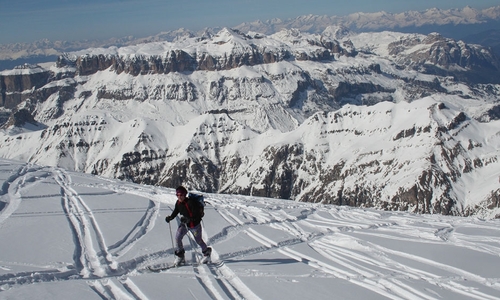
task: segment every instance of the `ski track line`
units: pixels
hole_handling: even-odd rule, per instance
[[[111,279],[106,278],[106,279],[93,280],[87,282],[91,289],[92,289],[103,299],[107,299],[111,300],[116,299],[125,300],[129,300],[141,299],[137,298],[135,294],[131,295],[127,293],[127,292],[123,290]],[[147,299],[146,297],[142,299]]]
[[[372,244],[373,247],[383,252],[413,260],[425,264],[456,274],[461,277],[469,281],[475,282],[500,291],[500,287],[496,285],[491,285],[487,283],[487,280],[479,275],[471,273],[467,271],[448,265],[434,261],[421,257],[414,255],[386,248],[382,246]],[[462,291],[465,292],[471,288],[466,288]],[[460,292],[454,288],[453,291]]]
[[[164,191],[160,192],[154,191],[150,193],[150,189],[145,189],[135,186],[131,186],[124,183],[120,183],[119,187],[116,183],[114,184],[79,184],[83,186],[95,188],[102,188],[107,189],[116,193],[124,193],[133,195],[145,198],[151,199],[152,201],[162,203],[165,199],[165,195],[166,195]],[[155,187],[150,187],[153,188]]]
[[[499,298],[494,296],[488,295],[484,293],[478,291],[470,287],[467,287],[454,282],[450,282],[448,283],[441,283],[440,286],[457,293],[469,297],[480,300],[490,299],[491,300],[498,300]]]
[[[79,248],[79,259],[80,263],[83,268],[81,271],[84,278],[88,278],[92,276],[102,277],[109,273],[109,269],[113,263],[109,254],[106,250],[103,236],[90,209],[84,203],[77,193],[69,187],[70,183],[69,175],[59,169],[55,175],[56,182],[61,186],[61,192],[64,204],[64,208],[73,227],[76,234],[75,239],[78,243],[77,248]],[[98,244],[99,252],[94,249],[94,245],[92,233],[94,234]],[[103,258],[101,252],[105,254]]]
[[[40,168],[36,168],[28,164],[18,169],[15,174],[11,175],[4,183],[2,187],[2,194],[0,199],[4,199],[6,205],[0,212],[0,226],[18,209],[20,205],[22,200],[20,190],[24,188],[26,184],[31,183],[37,181],[34,179],[38,176],[34,173],[40,170]]]
[[[380,277],[377,273],[371,274],[372,270],[366,267],[353,269],[350,262],[350,257],[342,258],[331,251],[323,251],[315,249],[322,255],[359,274],[353,278],[347,277],[352,283],[357,277],[369,276],[362,281],[356,283],[373,291],[391,298],[404,297],[402,298],[415,297],[425,299],[434,299],[434,297],[414,289],[406,284],[401,283],[397,278]],[[338,226],[341,231],[366,230],[384,228],[390,226],[396,226],[405,227],[394,221],[380,222],[380,213],[373,213],[376,219],[370,220],[370,215],[359,218],[352,217],[344,218],[342,212],[337,209],[337,213],[330,212],[334,220],[315,215],[314,218],[321,222],[325,223],[325,229],[331,231],[331,226]],[[248,230],[243,228],[246,224],[233,214],[223,209],[218,209],[221,216],[233,226],[240,228],[240,232],[245,233],[263,245],[266,249],[257,252],[278,248],[281,253],[303,262],[308,262],[312,267],[316,263],[309,263],[307,257],[288,252],[290,249],[282,248],[279,244],[268,239],[254,230]],[[443,238],[448,239],[452,234],[456,235],[448,223],[437,222],[433,221],[432,228],[424,227],[420,230],[413,228],[409,228],[410,232],[403,232],[411,236],[413,234],[421,238],[423,234],[428,236],[428,243],[437,244],[442,244]],[[423,280],[435,285],[432,281],[443,279],[436,275],[393,262],[394,267],[374,263],[375,266],[397,273],[403,278],[408,277]],[[290,230],[291,225],[300,232],[299,226],[293,222],[286,223],[277,218],[268,220],[269,225],[277,229],[282,229],[293,235],[296,230]],[[246,206],[226,204],[218,206],[237,210],[242,217],[246,218],[253,213],[241,210]],[[464,294],[471,287],[454,288],[455,283],[446,281],[441,283],[447,286],[450,291]],[[475,251],[482,247],[484,252],[495,251],[496,247],[488,245],[475,246]],[[487,299],[493,297],[477,291],[478,298]],[[428,226],[430,222],[416,220],[424,226]],[[434,226],[442,226],[441,230],[434,230]],[[394,294],[386,294],[386,290],[390,290]],[[326,265],[316,264],[316,267],[324,267]],[[363,233],[367,234],[380,235],[379,233]],[[302,238],[305,236],[299,234],[295,236]],[[310,219],[306,222],[317,222]],[[379,278],[375,281],[368,278]],[[366,263],[366,258],[360,262]],[[342,278],[341,273],[336,276]],[[498,289],[498,284],[493,286]],[[255,222],[257,218],[252,217]],[[497,243],[496,239],[491,241]],[[469,246],[474,247],[470,242]],[[491,283],[486,286],[491,287]],[[337,251],[341,248],[336,247]]]
[[[437,275],[403,265],[396,262],[392,262],[393,267],[386,265],[382,265],[375,260],[371,262],[364,257],[360,257],[353,252],[344,250],[340,247],[330,245],[319,250],[317,246],[325,243],[322,241],[316,241],[310,244],[317,252],[322,253],[323,257],[336,258],[336,262],[340,264],[339,259],[345,262],[344,265],[348,267],[356,264],[352,262],[357,259],[363,263],[368,263],[388,270],[392,272],[399,273],[401,277],[408,276],[414,279],[427,281],[429,284],[436,285],[435,281],[440,282],[438,285],[460,294],[465,294],[472,288],[459,285],[458,286],[454,283]],[[420,239],[422,239],[422,231],[429,231],[429,238],[439,237],[441,241],[431,239],[426,243],[439,244],[444,243],[454,230],[450,226],[436,231],[431,228],[425,228],[420,231],[413,228],[411,230],[417,234]],[[416,292],[407,285],[402,286],[400,282],[395,278],[389,278],[389,283],[384,278],[380,283],[385,282],[386,289],[391,289],[402,296],[407,297],[405,290],[411,291],[412,294]],[[486,280],[475,275],[449,266],[442,265],[441,269],[454,273],[450,268],[455,270],[455,273],[461,276],[476,278],[476,282],[491,288],[492,286],[484,283]],[[473,246],[469,243],[464,243],[463,247],[495,255],[499,252],[490,253],[496,249],[485,245],[486,250],[476,245]],[[377,236],[394,239],[394,237],[382,234],[364,231],[366,232],[357,232],[361,234]],[[493,297],[477,291],[479,299],[488,299]],[[353,271],[358,272],[363,269],[358,263],[358,267],[354,269],[350,267]],[[340,258],[339,254],[345,253],[345,258]],[[400,240],[410,240],[412,239],[401,238]],[[364,276],[369,276],[369,274],[364,274]],[[442,239],[443,235],[447,238]],[[422,296],[420,291],[418,295]],[[371,225],[368,229],[372,229]],[[498,289],[498,286],[493,288]],[[378,227],[380,224],[376,224]]]
[[[319,241],[310,244],[317,252],[348,269],[359,274],[359,277],[363,277],[369,280],[374,279],[381,285],[401,296],[407,298],[417,295],[423,299],[437,299],[433,297],[416,290],[394,278],[395,277],[418,279],[422,279],[426,280],[430,283],[434,280],[438,279],[439,277],[430,273],[424,274],[424,272],[405,266],[396,269],[379,262],[374,259],[368,259],[352,251],[346,250],[340,247],[334,247]],[[360,263],[362,263],[385,269],[393,273],[400,274],[398,275],[392,274],[388,276],[364,266]]]
[[[82,186],[94,188],[102,188],[110,190],[109,192],[100,193],[104,195],[118,193],[126,193],[149,199],[149,205],[144,215],[125,237],[113,245],[107,247],[107,251],[113,251],[113,256],[120,257],[133,247],[137,241],[148,233],[152,229],[155,219],[160,212],[160,203],[164,196],[162,195],[151,194],[150,192],[145,192],[145,189],[139,188],[135,186],[130,186],[126,184],[122,184],[118,189],[115,185],[103,184],[78,184]],[[96,212],[103,213],[111,211],[108,209],[99,209],[91,211],[95,214]],[[112,180],[103,177],[104,181],[113,182]],[[158,198],[156,201],[151,198]],[[113,212],[117,210],[114,209]]]
[[[17,273],[12,273],[0,275],[0,287],[6,285],[10,287],[17,285],[27,285],[36,283],[47,282],[52,282],[71,279],[74,278],[80,278],[76,270],[71,270],[62,272],[58,270],[50,270],[46,271],[40,271],[30,272],[32,271]]]
[[[483,240],[479,240],[474,242],[473,238],[470,242],[462,238],[465,236],[458,234],[454,234],[454,245],[457,246],[463,247],[463,248],[496,256],[500,252],[500,248],[492,245],[485,244],[484,242],[486,238]],[[390,240],[394,240],[411,242],[415,240],[407,237],[394,237],[396,236],[381,233],[369,232],[357,232],[360,234],[369,235],[379,237]],[[424,243],[438,245],[442,245],[448,241],[439,237],[439,240],[432,240],[424,241],[422,235],[418,236],[421,243]],[[491,242],[498,243],[500,242],[492,239],[491,238]],[[412,236],[409,233],[408,236]]]
[[[312,267],[331,275],[348,281],[377,293],[390,299],[407,299],[411,294],[410,298],[417,296],[408,288],[403,288],[400,286],[391,285],[393,288],[389,291],[387,291],[385,286],[383,286],[378,282],[373,281],[367,278],[363,278],[362,274],[357,274],[341,269],[288,248],[282,247],[276,242],[259,233],[252,228],[244,230],[244,231],[248,236],[270,249],[275,249],[284,255],[303,263],[305,263]],[[231,224],[236,224],[240,225],[245,224],[233,214],[225,210],[219,210],[219,214],[220,212],[226,220],[232,219]],[[422,299],[435,299],[427,295]],[[346,264],[340,263],[341,266]]]
[[[454,244],[471,250],[481,252],[492,255],[497,256],[500,251],[500,247],[498,247],[484,243],[486,242],[498,244],[500,245],[500,240],[489,237],[484,236],[478,237],[479,236],[469,237],[455,232],[453,234]],[[465,239],[468,238],[469,240]]]
[[[202,287],[204,289],[211,299],[224,299],[212,282],[205,269],[201,266],[196,266],[196,262],[198,264],[201,258],[198,258],[198,252],[195,248],[199,246],[195,241],[189,229],[187,234],[189,241],[190,245],[193,250],[191,253],[192,255],[193,266],[193,270],[196,275],[196,278]]]
[[[232,299],[261,299],[251,291],[231,269],[224,264],[224,262],[220,262],[215,265],[210,265],[209,268],[212,273],[219,282],[220,280],[220,286],[227,291],[226,293],[232,295]]]
[[[91,210],[86,204],[77,192],[70,187],[71,179],[66,172],[59,170],[55,174],[55,180],[61,187],[61,192],[64,204],[65,211],[72,226],[75,237],[75,241],[77,241],[76,250],[80,264],[75,264],[81,267],[80,273],[83,278],[89,278],[93,276],[114,278],[113,276],[119,275],[117,271],[119,264],[113,260],[113,256],[108,251],[104,237]],[[122,290],[111,278],[89,281],[89,286],[104,299],[147,299],[140,290],[131,280],[126,280],[120,281],[123,288]],[[149,219],[157,212],[155,204],[150,205],[149,213],[144,216],[143,221],[138,224],[133,230],[141,227],[142,224],[150,224],[150,222],[142,222]],[[95,237],[98,243],[99,253],[94,249],[93,237]],[[134,237],[139,237],[145,234],[146,229],[141,229]],[[124,242],[125,248],[132,245],[125,237]]]
[[[217,264],[208,266],[210,270],[218,282],[220,287],[225,291],[227,295],[231,294],[232,298],[230,299],[237,299],[256,300],[261,298],[256,295],[238,276],[235,272],[230,269],[223,261],[219,261]],[[214,248],[211,255],[215,258],[215,261],[219,260],[219,255]],[[204,239],[206,240],[208,235],[206,231],[207,230],[203,230]]]
[[[244,283],[231,269],[222,262],[216,265],[212,264],[207,266],[214,276],[210,276],[202,265],[193,267],[194,270],[200,283],[205,289],[212,299],[223,299],[218,291],[210,280],[210,277],[213,277],[219,286],[229,299],[239,299],[256,300],[261,299],[249,288]],[[197,249],[198,246],[191,233],[188,233],[190,244],[192,249]],[[197,256],[201,258],[202,254],[197,251],[193,253],[193,259]],[[206,241],[207,236],[207,232],[203,228],[203,237]],[[212,254],[214,257],[218,257],[217,252],[213,249]]]
[[[414,279],[427,278],[430,280],[435,280],[439,278],[439,276],[425,271],[406,266],[388,259],[386,258],[382,260],[380,257],[385,257],[385,253],[377,253],[378,258],[370,258],[360,255],[355,252],[332,244],[328,244],[324,241],[316,241],[310,245],[318,251],[325,251],[327,255],[339,259],[341,259],[347,262],[357,261],[360,263],[353,263],[353,265],[358,265],[357,270],[362,269],[370,271],[370,269],[361,265],[362,263],[376,267],[385,269],[391,272],[400,273],[400,276],[407,277]],[[384,275],[379,272],[375,273],[384,276]],[[340,256],[343,255],[343,258]]]
[[[122,275],[119,281],[122,285],[123,289],[117,286],[111,279],[121,274],[115,271],[111,271],[110,265],[114,264],[106,247],[104,238],[94,217],[93,212],[85,203],[78,193],[71,188],[71,177],[64,171],[59,169],[52,172],[54,179],[61,188],[61,196],[64,213],[70,221],[76,244],[75,256],[77,269],[65,272],[56,270],[44,272],[27,272],[19,274],[8,274],[0,277],[0,284],[27,284],[39,282],[49,282],[57,280],[64,280],[96,277],[110,277],[108,278],[88,281],[89,286],[104,299],[148,299],[127,276],[128,272]],[[217,282],[226,293],[229,298],[259,299],[237,276],[233,271],[222,263],[216,266],[212,272],[217,274]],[[127,236],[121,242],[114,247],[124,249],[132,245],[128,238],[134,240],[146,233],[148,227],[142,225],[150,222],[159,211],[158,206],[152,201],[145,216]],[[207,292],[214,299],[225,299],[216,289],[203,266],[198,266],[195,270],[200,281]],[[26,180],[17,175],[11,182],[22,180],[19,184],[9,185],[10,191],[14,187],[17,194]],[[99,248],[99,253],[94,249],[93,234],[96,238]],[[193,250],[197,246],[194,241],[191,241]]]
[[[295,224],[296,221],[289,221],[287,220],[280,223],[272,223],[271,222],[270,227],[286,232],[293,236],[295,236],[305,242],[309,241],[310,240],[316,236],[303,230],[301,227]]]
[[[119,278],[120,282],[127,291],[129,293],[133,296],[134,299],[148,299],[148,298],[134,283],[130,278],[123,278],[125,279],[120,279]]]
[[[376,260],[367,260],[366,257],[360,256],[353,252],[332,245],[328,245],[322,241],[317,241],[310,244],[320,253],[325,252],[324,256],[330,257],[343,260],[346,266],[352,268],[351,266],[357,266],[354,270],[358,271],[365,268],[354,262],[356,260],[389,270],[389,271],[400,274],[401,278],[408,277],[418,280],[422,280],[426,281],[430,284],[438,286],[449,290],[453,292],[466,295],[472,288],[460,285],[440,276],[406,266],[391,260],[393,267],[386,264],[382,264]],[[468,272],[456,268],[441,264],[432,263],[434,266],[466,278],[469,280],[477,282],[491,288],[496,288],[488,284],[485,284],[486,280]],[[399,290],[399,293],[403,295],[401,288],[402,287],[415,293],[408,285],[403,285],[395,278],[390,278],[389,281],[382,279],[378,282],[385,282],[384,286],[393,290]],[[474,298],[481,299],[499,299],[496,297],[488,295],[481,292],[475,291]],[[410,255],[404,253],[404,257],[413,259],[425,263],[427,260]],[[363,276],[372,278],[373,276],[366,272]],[[340,254],[344,254],[345,258],[340,258]],[[397,254],[393,250],[391,254]],[[384,248],[382,252],[386,249]]]
[[[114,256],[119,257],[129,251],[135,244],[139,240],[149,232],[153,228],[155,219],[159,213],[160,209],[160,205],[159,202],[151,201],[150,199],[149,205],[144,215],[126,236],[121,240],[108,248],[108,251],[114,251]]]

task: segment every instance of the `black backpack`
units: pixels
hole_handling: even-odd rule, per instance
[[[204,208],[206,204],[204,200],[204,196],[202,194],[190,193],[192,192],[188,193],[188,198],[194,200],[199,206],[201,211],[200,212],[200,216],[203,217],[204,215]]]

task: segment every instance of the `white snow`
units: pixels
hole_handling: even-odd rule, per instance
[[[143,268],[174,261],[171,235],[177,227],[176,221],[169,227],[163,218],[171,213],[175,199],[173,189],[138,185],[64,170],[56,167],[45,167],[0,158],[0,299],[325,299],[500,299],[500,220],[489,220],[380,211],[232,195],[206,194],[207,206],[203,224],[205,240],[213,247],[214,265],[189,265],[157,273],[147,273]],[[187,261],[194,262],[201,258],[200,250],[186,237]]]
[[[37,65],[24,65],[17,68],[10,70],[5,70],[0,72],[0,75],[3,76],[25,75],[34,74],[43,72],[47,71],[45,69]]]

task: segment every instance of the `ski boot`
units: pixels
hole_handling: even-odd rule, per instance
[[[183,250],[176,250],[174,254],[175,254],[175,258],[174,265],[176,267],[185,264],[185,251]]]
[[[210,262],[211,260],[211,255],[212,249],[211,247],[207,247],[207,249],[202,252],[204,256],[201,261],[202,264],[206,264]]]

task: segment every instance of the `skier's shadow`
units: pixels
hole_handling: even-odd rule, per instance
[[[277,265],[288,264],[297,263],[298,261],[294,259],[288,258],[277,258],[275,259],[241,259],[243,260],[228,259],[224,260],[224,263],[228,264],[235,263],[246,263],[246,262],[250,263],[254,263],[262,265]]]

